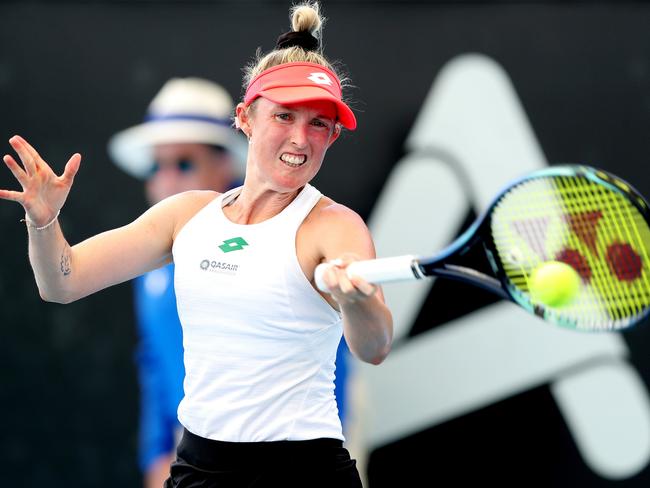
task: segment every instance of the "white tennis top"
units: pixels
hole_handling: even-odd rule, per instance
[[[296,231],[320,198],[322,193],[308,184],[289,206],[276,216],[258,224],[242,225],[230,222],[221,209],[239,195],[240,187],[219,196],[195,215],[180,231],[174,244],[175,284],[179,316],[182,324],[186,375],[184,383],[185,396],[178,407],[179,420],[190,432],[208,439],[241,442],[288,440],[303,440],[324,437],[343,439],[334,393],[334,375],[336,350],[342,334],[341,316],[313,288],[301,270],[296,254]]]

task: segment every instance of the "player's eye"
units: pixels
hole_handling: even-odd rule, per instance
[[[332,127],[333,123],[327,120],[316,118],[312,120],[311,124],[317,128],[328,129],[328,130]]]

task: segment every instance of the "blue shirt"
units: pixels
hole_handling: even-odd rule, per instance
[[[176,433],[180,427],[177,417],[177,407],[183,396],[184,365],[183,360],[182,331],[176,308],[176,300],[173,284],[173,263],[139,277],[134,282],[135,309],[139,336],[139,343],[136,355],[140,388],[139,466],[145,471],[159,456],[174,451]]]

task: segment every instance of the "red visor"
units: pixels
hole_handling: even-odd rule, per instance
[[[276,103],[284,105],[317,100],[330,100],[336,105],[338,114],[338,121],[349,130],[354,130],[356,126],[356,119],[351,109],[342,100],[340,81],[332,71],[319,64],[306,62],[294,62],[274,66],[264,71],[251,81],[247,89],[244,100],[246,107],[260,96]]]

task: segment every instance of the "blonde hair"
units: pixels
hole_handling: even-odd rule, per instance
[[[321,16],[318,2],[312,1],[292,6],[290,13],[292,32],[310,32],[318,41],[319,46],[316,51],[307,50],[299,46],[294,46],[286,48],[277,48],[263,56],[258,49],[254,60],[244,68],[243,88],[245,90],[253,79],[265,70],[278,65],[293,62],[309,62],[325,66],[336,74],[343,87],[348,85],[348,79],[343,77],[335,65],[327,60],[322,52],[322,27],[326,19]]]

